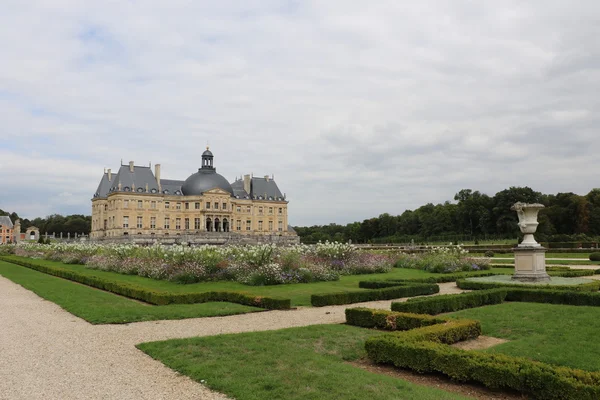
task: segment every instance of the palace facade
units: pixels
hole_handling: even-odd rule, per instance
[[[213,243],[238,242],[242,243],[265,242],[282,242],[295,243],[299,242],[298,236],[288,224],[288,202],[273,179],[268,176],[260,178],[247,175],[230,183],[213,167],[213,153],[207,148],[202,155],[202,167],[184,181],[161,179],[161,166],[157,163],[153,174],[151,167],[136,166],[132,160],[128,165],[122,165],[116,174],[110,169],[106,170],[92,199],[92,227],[90,235],[91,240],[130,241],[152,240],[166,242],[179,240],[196,243]]]

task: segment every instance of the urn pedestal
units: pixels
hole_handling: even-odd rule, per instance
[[[545,256],[546,248],[539,246],[532,247],[514,247],[515,265],[515,272],[511,279],[523,282],[529,282],[533,283],[538,282],[550,282],[550,276],[546,273]]]
[[[546,250],[535,240],[534,235],[537,229],[538,225],[537,219],[539,210],[545,207],[541,204],[530,204],[518,202],[511,207],[512,210],[516,211],[519,219],[518,225],[524,236],[523,242],[513,249],[515,258],[515,273],[511,279],[523,282],[549,282],[551,277],[546,273],[545,256]]]

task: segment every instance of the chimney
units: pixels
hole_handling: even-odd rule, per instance
[[[132,172],[133,174],[134,170],[134,161],[129,161],[129,166],[130,172]]]
[[[112,173],[110,167],[107,171],[108,175],[108,181],[110,182],[112,179]]]
[[[251,188],[251,182],[250,175],[246,174],[245,176],[244,174],[244,190],[249,194],[250,194]]]
[[[270,176],[266,175],[264,177],[267,182],[269,182],[269,177]]]
[[[159,192],[160,191],[162,191],[161,186],[161,181],[160,183],[161,177],[161,165],[159,164],[155,164],[155,176],[157,183]]]

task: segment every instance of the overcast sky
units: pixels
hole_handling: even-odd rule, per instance
[[[272,175],[288,200],[291,225],[346,223],[453,199],[456,192],[467,187],[491,195],[510,186],[528,186],[545,193],[572,192],[583,194],[600,185],[600,39],[600,1],[505,1],[360,1],[338,0],[302,1],[66,1],[3,0],[0,19],[0,208],[29,218],[56,213],[91,213],[91,199],[105,168],[118,169],[121,160],[142,165],[162,163],[162,178],[183,179],[196,171],[207,141],[214,153],[216,170],[231,181],[243,174]]]

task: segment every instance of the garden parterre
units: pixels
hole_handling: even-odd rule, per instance
[[[165,246],[157,245],[145,247],[130,245],[64,244],[41,245],[37,244],[26,244],[3,250],[4,252],[32,258],[38,258],[75,264],[84,264],[88,268],[115,272],[183,283],[192,283],[208,281],[228,280],[254,286],[339,280],[342,275],[381,273],[390,271],[396,258],[393,254],[375,254],[358,251],[356,247],[348,244],[325,242],[313,246],[299,245],[287,247],[280,247],[270,244],[254,246],[208,246],[191,247],[179,245],[173,246]]]
[[[351,244],[324,242],[312,246],[302,245],[280,247],[270,244],[251,246],[208,246],[190,247],[185,245],[165,246],[160,245],[146,246],[126,245],[72,244],[57,243],[44,245],[27,243],[16,246],[2,246],[0,254],[13,254],[33,258],[39,258],[71,264],[82,264],[89,268],[182,283],[191,283],[211,281],[235,281],[246,285],[257,286],[293,283],[303,283],[338,280],[340,276],[389,272],[393,266],[418,269],[436,273],[447,273],[461,271],[475,271],[489,269],[488,261],[471,259],[460,246],[450,247],[435,247],[425,254],[413,255],[396,252],[377,253],[359,250]]]

